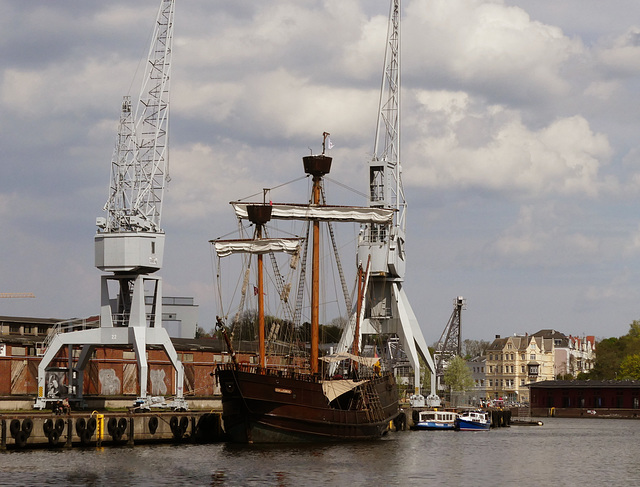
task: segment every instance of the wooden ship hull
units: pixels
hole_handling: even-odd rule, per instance
[[[216,373],[222,390],[223,418],[225,430],[231,441],[242,443],[300,442],[367,440],[379,438],[388,432],[390,423],[399,414],[397,387],[392,374],[386,374],[358,382],[356,386],[332,399],[332,395],[325,394],[325,388],[333,386],[330,382],[352,382],[338,379],[322,381],[316,376],[307,374],[292,374],[287,372],[229,363],[218,367]]]

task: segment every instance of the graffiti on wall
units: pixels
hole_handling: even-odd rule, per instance
[[[121,393],[121,385],[120,380],[116,374],[115,369],[99,369],[100,394],[105,395],[117,395]]]
[[[151,395],[167,395],[167,386],[165,382],[165,371],[162,369],[150,369],[149,373],[151,384]]]
[[[45,375],[46,391],[46,398],[57,398],[68,394],[67,374],[63,371],[48,370]]]

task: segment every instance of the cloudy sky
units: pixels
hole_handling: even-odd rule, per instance
[[[436,341],[447,323],[455,295],[467,298],[462,336],[475,339],[553,328],[572,335],[621,336],[640,313],[640,3],[635,0],[493,0],[404,0],[402,7],[402,151],[403,179],[409,205],[407,247],[410,263],[405,286],[428,343]],[[248,1],[177,0],[171,105],[171,180],[166,194],[162,225],[167,234],[163,275],[166,295],[194,296],[200,307],[200,325],[210,329],[216,310],[210,240],[235,228],[228,201],[301,176],[300,156],[320,147],[321,132],[330,131],[335,145],[333,178],[364,193],[368,182],[367,164],[372,152],[389,5],[387,0],[274,0]],[[0,315],[70,318],[98,314],[100,275],[93,262],[95,217],[102,216],[122,94],[138,95],[139,83],[134,74],[145,57],[159,1],[0,0],[0,149],[0,292],[34,292],[36,299],[1,299]],[[357,193],[353,204],[366,203]]]

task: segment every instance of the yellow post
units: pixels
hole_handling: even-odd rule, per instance
[[[104,438],[104,414],[96,414],[96,436],[99,441],[102,441]]]

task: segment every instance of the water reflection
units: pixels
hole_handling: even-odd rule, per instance
[[[525,487],[551,484],[555,486],[640,485],[640,466],[638,462],[637,436],[640,431],[640,420],[567,419],[548,418],[543,427],[521,426],[482,432],[398,432],[376,442],[314,445],[163,445],[94,449],[13,451],[0,454],[1,485],[136,486],[154,485],[257,486],[345,485],[350,487],[380,485],[458,485],[491,486],[512,484]]]

